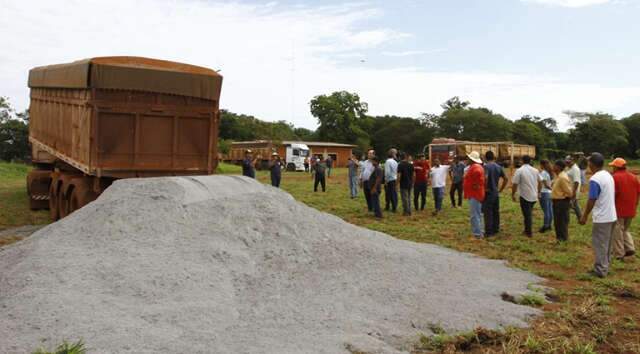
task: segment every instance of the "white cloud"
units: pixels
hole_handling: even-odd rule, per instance
[[[386,56],[395,57],[404,57],[421,55],[425,54],[429,54],[445,52],[447,50],[443,48],[440,49],[426,50],[418,50],[396,51],[386,51],[382,52],[382,55]]]
[[[387,47],[397,48],[408,35],[392,29],[371,24],[384,15],[379,9],[360,4],[315,7],[301,6],[287,7],[276,2],[265,5],[203,1],[144,0],[138,1],[67,1],[64,6],[52,1],[1,1],[0,31],[3,35],[3,51],[0,55],[0,95],[9,96],[19,110],[28,106],[27,74],[31,67],[105,55],[138,55],[172,60],[221,69],[224,76],[221,106],[236,112],[251,114],[269,120],[288,120],[299,126],[315,127],[316,121],[309,113],[308,101],[314,96],[338,90],[356,91],[370,106],[371,114],[396,114],[416,116],[421,112],[440,112],[440,103],[455,95],[471,100],[473,104],[487,106],[512,118],[525,114],[562,117],[561,110],[624,112],[640,99],[639,87],[609,88],[596,85],[560,82],[551,78],[540,78],[536,74],[515,76],[498,73],[448,72],[430,72],[417,68],[394,68],[394,56],[380,55],[388,69],[380,69],[358,59],[389,51]]]
[[[546,5],[572,8],[589,7],[587,6],[599,5],[614,2],[614,0],[521,0],[521,1],[533,3],[538,3]]]

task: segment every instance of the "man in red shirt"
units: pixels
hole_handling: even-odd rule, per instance
[[[428,183],[428,178],[430,170],[430,166],[429,162],[424,159],[424,154],[417,154],[417,160],[413,164],[415,174],[414,191],[414,210],[419,211],[417,210],[424,210],[426,202],[427,187]],[[419,197],[421,200],[421,205],[420,209],[418,207],[418,201]]]
[[[478,239],[482,239],[484,237],[483,230],[484,230],[483,223],[482,206],[485,196],[485,178],[484,169],[482,166],[482,161],[478,152],[474,151],[467,155],[470,162],[470,166],[464,177],[463,187],[465,199],[469,199],[470,211],[470,221],[473,235]]]
[[[631,221],[636,215],[637,206],[640,199],[640,183],[635,175],[626,170],[626,161],[621,158],[617,158],[608,165],[613,167],[613,177],[615,185],[615,202],[617,217],[616,227],[614,230],[613,249],[613,253],[616,258],[621,260],[625,257],[635,255],[634,241],[630,232]]]

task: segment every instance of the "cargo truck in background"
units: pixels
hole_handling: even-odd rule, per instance
[[[309,157],[309,147],[302,142],[291,142],[287,141],[281,142],[277,142],[269,140],[252,141],[232,142],[229,152],[225,157],[224,160],[230,163],[239,164],[244,160],[246,151],[251,150],[254,157],[258,158],[257,169],[268,169],[269,160],[274,152],[278,153],[280,157],[284,160],[287,171],[304,171],[304,160]]]
[[[430,145],[424,147],[424,154],[428,157],[430,162],[437,158],[443,164],[449,164],[458,156],[465,158],[468,153],[475,151],[479,152],[483,159],[486,151],[493,151],[496,157],[496,161],[506,167],[513,167],[519,164],[523,156],[528,155],[532,158],[536,158],[536,150],[535,146],[531,145],[516,144],[510,141],[498,142],[481,142],[459,141],[447,138],[435,138]]]
[[[29,71],[30,103],[29,141],[32,145],[32,159],[34,167],[26,179],[31,209],[49,209],[52,220],[64,217],[95,199],[116,179],[136,177],[213,174],[217,166],[217,140],[219,120],[219,104],[222,76],[210,69],[181,63],[138,57],[99,57],[69,63],[35,68]]]

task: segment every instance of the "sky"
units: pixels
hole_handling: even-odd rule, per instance
[[[0,95],[7,96],[19,111],[28,107],[27,70],[36,66],[67,62],[90,57],[118,55],[144,56],[199,65],[219,70],[224,77],[221,101],[221,108],[271,121],[286,120],[297,126],[315,129],[318,121],[309,113],[309,101],[315,96],[341,90],[356,92],[369,106],[369,114],[419,117],[421,113],[441,113],[440,104],[454,96],[470,101],[473,107],[485,107],[514,120],[526,114],[557,118],[562,129],[569,125],[564,110],[608,112],[621,119],[640,110],[640,0],[368,0],[354,2],[309,0],[261,1],[148,0],[130,1],[70,0],[66,1],[0,0],[0,39],[4,45],[0,55]]]

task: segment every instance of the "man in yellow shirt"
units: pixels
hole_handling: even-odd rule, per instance
[[[552,196],[554,220],[554,226],[557,240],[560,242],[568,241],[568,228],[570,220],[570,213],[571,203],[574,193],[571,182],[567,174],[564,170],[566,166],[565,162],[561,160],[558,160],[554,163],[553,170],[556,177],[553,182],[552,187]]]

